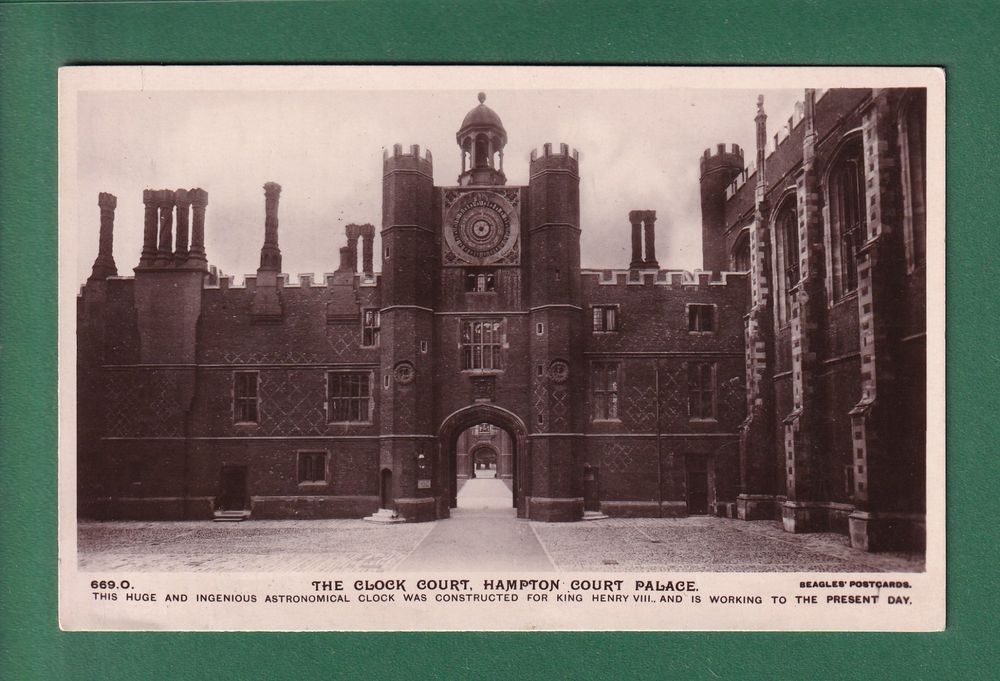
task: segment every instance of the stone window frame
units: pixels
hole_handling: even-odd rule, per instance
[[[330,480],[330,458],[328,450],[306,449],[296,450],[296,476],[298,487],[316,487],[328,485]],[[318,456],[322,456],[322,469],[323,475],[322,479],[313,478],[305,479],[303,476],[304,468],[312,470],[315,476],[315,465],[304,467],[303,463],[309,459]]]
[[[908,274],[926,266],[927,230],[926,190],[927,156],[926,91],[922,89],[918,92],[912,92],[903,98],[897,116],[898,143],[900,158],[903,216],[903,231],[907,269]],[[920,127],[919,139],[920,149],[916,155],[913,150],[912,123],[910,117],[913,113],[921,117],[916,121]],[[915,159],[918,165],[914,169]],[[919,202],[914,201],[919,196]]]
[[[771,217],[771,232],[774,236],[773,269],[775,315],[779,327],[785,326],[791,323],[792,300],[791,294],[798,284],[800,278],[799,237],[799,219],[800,215],[797,188],[792,185],[785,188],[776,202],[777,207]],[[790,247],[789,231],[794,235],[794,248]]]
[[[687,375],[688,419],[693,422],[718,422],[718,363],[713,361],[693,360],[686,363],[685,370]],[[710,414],[706,416],[702,410],[706,395],[710,397]],[[703,370],[708,368],[708,386],[705,385],[705,374]],[[697,380],[692,382],[692,369],[696,369]],[[699,406],[697,410],[692,408],[694,398]]]
[[[362,309],[361,313],[362,329],[362,334],[361,347],[368,348],[376,348],[380,346],[381,312],[379,308],[370,307]]]
[[[685,308],[689,334],[698,336],[713,335],[718,331],[719,325],[718,305],[713,303],[686,303]],[[694,319],[691,314],[697,309],[706,309],[710,310],[709,318],[711,323],[709,329],[692,329],[692,322]]]
[[[622,369],[621,362],[616,360],[592,360],[590,366],[590,386],[591,422],[600,422],[621,423],[621,407],[620,396],[622,388]],[[606,379],[611,375],[610,370],[613,366],[615,373],[615,380],[609,385]],[[596,379],[598,372],[601,372],[599,387]],[[610,396],[611,402],[607,401],[606,396]]]
[[[830,157],[822,182],[824,202],[824,237],[827,291],[829,304],[834,305],[856,293],[858,280],[856,254],[863,244],[867,231],[867,197],[864,167],[865,159],[862,129],[858,127],[844,133]],[[840,214],[840,201],[834,187],[836,175],[848,161],[857,165],[860,194],[858,199],[859,221],[850,232],[854,237],[853,247],[855,254],[845,267],[844,247],[847,243]],[[853,272],[853,283],[850,277]]]
[[[462,371],[467,373],[478,374],[496,374],[502,372],[504,364],[503,357],[505,332],[503,319],[495,317],[472,317],[461,319],[458,326],[459,337],[458,342]],[[474,324],[494,325],[488,340],[480,332],[480,340],[475,340]],[[489,351],[490,362],[485,361],[487,347]],[[467,326],[470,330],[467,336],[466,330]],[[479,350],[478,361],[476,351]]]
[[[595,304],[591,306],[591,325],[592,333],[599,334],[603,334],[618,333],[621,329],[621,304]],[[611,318],[612,324],[608,324],[608,312],[612,313]],[[598,328],[598,312],[600,312],[601,328]],[[612,325],[614,328],[607,328]]]
[[[231,388],[233,424],[238,426],[249,425],[258,425],[260,421],[260,370],[233,370],[233,378]],[[253,389],[253,394],[240,395],[239,376],[254,376]],[[253,420],[240,418],[245,414],[242,407],[253,403]]]
[[[374,392],[372,388],[374,371],[345,368],[346,369],[330,369],[325,372],[325,407],[327,423],[333,425],[369,425],[373,422],[374,400]],[[352,375],[357,377],[365,376],[367,384],[367,395],[350,395],[334,398],[331,393],[333,386],[330,378],[335,375],[340,376]],[[333,399],[342,399],[360,401],[367,400],[367,413],[364,418],[343,420],[334,418]]]

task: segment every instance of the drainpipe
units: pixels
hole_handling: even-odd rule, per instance
[[[662,480],[661,426],[660,408],[661,402],[659,381],[660,363],[659,357],[654,360],[655,372],[654,371],[655,382],[656,406],[655,412],[656,428],[657,476],[658,517],[663,518],[662,505],[663,501]]]

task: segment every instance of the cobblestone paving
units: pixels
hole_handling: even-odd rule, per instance
[[[377,572],[391,570],[417,547],[437,523],[379,525],[358,520],[287,520],[283,521],[250,521],[235,523],[193,522],[97,522],[80,524],[78,534],[78,555],[80,569],[84,571],[111,571],[120,570],[178,572],[209,572],[344,571]]]
[[[82,571],[246,572],[327,571],[384,572],[394,570],[442,523],[460,523],[458,516],[450,521],[413,524],[380,525],[356,520],[326,520],[248,521],[240,523],[186,522],[81,522],[78,534],[79,564]],[[555,569],[563,571],[748,572],[758,571],[835,572],[923,571],[924,559],[914,554],[896,553],[869,554],[850,548],[847,536],[829,533],[791,535],[782,531],[780,523],[768,521],[744,522],[706,517],[674,519],[607,519],[574,523],[527,523],[499,513],[488,521],[513,525],[531,532],[501,532],[533,546],[536,537]],[[477,521],[481,512],[465,511]],[[483,561],[488,563],[490,553],[482,552]],[[530,553],[532,546],[517,547]]]
[[[832,533],[786,534],[778,522],[766,521],[745,522],[707,517],[674,519],[609,519],[566,524],[532,523],[532,527],[557,569],[572,571],[752,572],[757,571],[784,572],[850,572],[923,571],[923,557],[904,553],[870,554],[851,548],[847,536]]]

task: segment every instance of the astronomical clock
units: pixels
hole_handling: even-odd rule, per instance
[[[520,188],[479,189],[467,191],[449,189],[444,192],[443,215],[442,265],[447,266],[479,266],[518,265],[520,261]]]

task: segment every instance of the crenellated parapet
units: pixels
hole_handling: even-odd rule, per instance
[[[552,143],[544,143],[540,154],[538,149],[533,149],[530,155],[530,175],[533,179],[536,174],[547,171],[566,171],[578,176],[579,172],[579,153],[577,149],[572,149],[565,143],[559,143],[558,151],[554,151]]]
[[[728,286],[733,285],[743,287],[747,286],[748,276],[746,272],[719,272],[658,269],[585,269],[580,271],[583,278],[593,277],[597,280],[590,280],[601,286],[618,286],[622,287],[639,286],[664,286],[670,288],[691,288]]]
[[[395,172],[407,172],[418,173],[433,179],[433,160],[431,151],[427,149],[422,154],[420,145],[411,145],[408,153],[404,153],[402,144],[394,144],[391,155],[388,150],[383,150],[383,174],[386,175]]]

